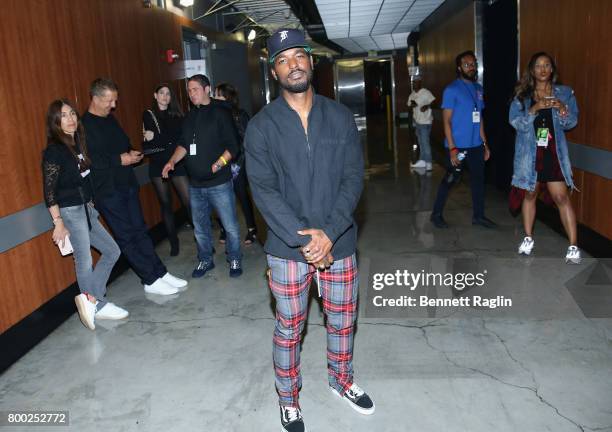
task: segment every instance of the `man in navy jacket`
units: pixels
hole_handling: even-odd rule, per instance
[[[305,430],[298,400],[301,385],[300,364],[300,343],[307,312],[308,292],[311,281],[315,276],[327,318],[327,359],[330,390],[361,414],[373,414],[375,407],[369,396],[354,383],[352,362],[354,325],[357,313],[358,275],[355,252],[357,228],[353,216],[363,188],[363,154],[352,113],[344,106],[314,93],[311,84],[313,66],[309,48],[300,30],[282,29],[273,34],[268,41],[272,74],[281,87],[281,95],[253,118],[247,129],[245,143],[247,172],[255,203],[267,222],[268,234],[265,249],[270,269],[269,286],[276,300],[276,324],[273,340],[273,357],[283,430],[290,432],[301,432]]]

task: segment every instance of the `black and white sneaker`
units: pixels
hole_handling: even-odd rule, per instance
[[[337,396],[345,400],[353,409],[362,414],[367,415],[372,415],[375,411],[375,404],[368,395],[357,385],[354,382],[342,397],[335,388],[330,387],[330,390]]]
[[[303,420],[302,414],[300,409],[296,407],[286,406],[281,405],[280,408],[281,421],[282,427],[281,432],[306,432],[306,429]]]

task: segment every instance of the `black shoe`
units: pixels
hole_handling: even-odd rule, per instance
[[[226,231],[222,228],[221,227],[219,241],[221,244],[225,244],[226,242]]]
[[[336,389],[330,387],[330,389],[336,396],[340,397],[346,401],[354,410],[364,415],[372,415],[375,411],[375,405],[367,393],[354,383],[353,383],[347,391],[341,396]]]
[[[230,263],[230,267],[229,276],[232,277],[238,277],[243,274],[242,273],[241,263],[240,260],[231,260]]]
[[[249,228],[246,236],[244,242],[247,245],[254,243],[256,240],[256,232],[257,232],[255,228]]]
[[[480,218],[473,218],[472,221],[472,225],[479,225],[486,228],[496,228],[497,224],[491,220],[484,216]]]
[[[432,213],[430,217],[430,221],[434,224],[435,227],[440,228],[448,228],[449,226],[442,216],[441,214],[434,214]]]
[[[282,431],[289,432],[306,432],[306,430],[301,412],[299,408],[287,406],[280,406],[280,412],[282,428]]]
[[[210,270],[214,269],[215,265],[212,261],[208,262],[204,261],[200,261],[197,267],[193,270],[192,275],[193,278],[198,278],[202,277]]]

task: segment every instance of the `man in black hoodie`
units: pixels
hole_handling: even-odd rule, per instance
[[[364,174],[362,149],[352,113],[344,106],[314,93],[311,85],[313,64],[309,49],[300,30],[282,29],[270,36],[268,44],[272,74],[281,87],[281,95],[254,117],[248,125],[245,142],[247,172],[255,203],[267,222],[268,234],[265,248],[270,269],[269,284],[276,301],[276,325],[273,340],[273,357],[283,430],[289,432],[303,432],[305,428],[298,400],[301,385],[300,362],[301,334],[306,320],[309,288],[312,278],[316,279],[327,319],[327,344],[328,378],[330,390],[363,415],[373,414],[375,407],[370,397],[354,383],[352,362],[354,325],[357,313],[358,275],[355,252],[357,228],[353,215],[362,191]]]

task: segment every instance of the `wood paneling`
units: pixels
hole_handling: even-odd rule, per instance
[[[395,111],[397,116],[401,112],[408,111],[407,102],[411,92],[410,78],[406,58],[407,52],[403,50],[394,56],[394,67],[395,89]]]
[[[612,46],[607,38],[609,24],[612,20],[612,2],[605,0],[586,0],[578,2],[571,0],[558,0],[553,3],[546,0],[531,0],[520,3],[520,49],[521,71],[523,71],[532,54],[539,51],[546,51],[554,57],[559,69],[561,81],[574,89],[580,111],[579,125],[568,136],[571,141],[612,151],[612,107],[609,102],[612,98],[612,86],[609,85],[612,74]],[[544,31],[542,23],[554,23],[554,27],[560,29],[571,29],[571,31]]]
[[[0,106],[2,113],[0,151],[4,167],[0,172],[0,218],[42,202],[41,153],[45,145],[45,112],[50,101],[60,97],[72,99],[83,112],[89,104],[89,84],[97,77],[110,77],[119,85],[119,101],[115,115],[129,136],[134,147],[139,147],[142,139],[141,126],[142,110],[150,105],[153,91],[158,83],[172,81],[174,67],[165,63],[165,51],[170,48],[182,55],[182,27],[190,27],[206,35],[213,40],[231,38],[202,28],[188,19],[157,8],[143,8],[141,0],[71,0],[55,1],[23,0],[3,0],[1,8],[3,24],[0,28]],[[45,233],[0,255],[0,333],[10,327],[74,282],[75,278],[72,257],[62,258],[51,241],[50,233]],[[159,206],[152,185],[143,186],[140,194],[145,220],[150,227],[160,221]],[[183,81],[169,82],[178,91],[184,107],[187,101]]]
[[[466,5],[455,13],[449,14],[441,8],[428,19],[429,23],[422,29],[419,44],[419,65],[423,80],[423,86],[431,91],[436,98],[433,107],[439,107],[442,101],[443,89],[456,78],[455,56],[465,50],[474,50],[475,45],[474,32],[474,7],[471,3]],[[441,121],[434,121],[433,125],[432,134],[437,141],[441,141],[443,137],[443,131]],[[438,22],[436,14],[443,15]]]
[[[581,144],[612,151],[612,107],[610,103],[612,99],[612,87],[609,80],[612,75],[612,45],[607,38],[609,24],[612,20],[612,2],[605,0],[585,0],[578,2],[571,0],[557,0],[553,3],[547,0],[531,0],[520,2],[520,65],[523,72],[532,54],[539,51],[546,51],[554,57],[559,70],[561,82],[570,86],[574,89],[580,112],[578,126],[567,135],[569,140]],[[612,201],[612,181],[596,175],[574,169],[574,175],[581,193],[575,193],[572,199],[580,222],[612,240],[612,219],[607,214],[608,203]],[[571,31],[548,31],[542,23],[554,23],[554,29],[571,29]]]
[[[474,34],[474,7],[471,3],[458,12],[436,25],[421,32],[419,44],[419,64],[423,79],[424,86],[432,91],[440,104],[443,90],[448,84],[456,78],[455,58],[457,54],[467,50],[474,50],[475,45]]]

